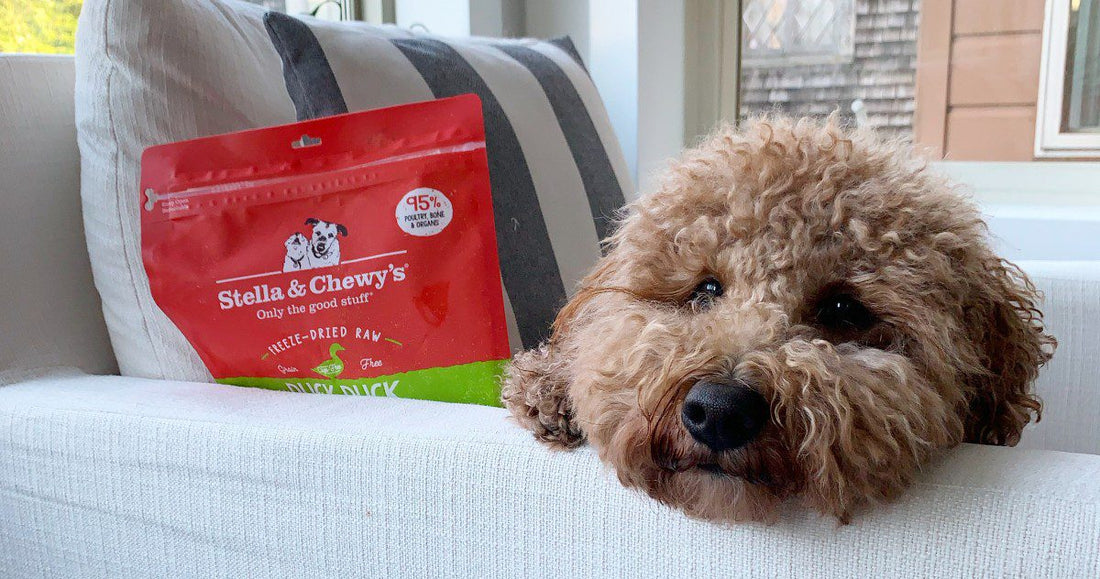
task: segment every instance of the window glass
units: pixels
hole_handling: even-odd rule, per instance
[[[822,116],[835,111],[853,122],[873,126],[880,131],[907,136],[912,133],[919,2],[888,0],[748,0],[744,5],[742,24],[743,53],[741,85],[741,113],[743,117],[772,110],[780,110],[791,114]]]
[[[854,0],[747,0],[744,5],[743,28],[745,36],[744,61],[757,64],[776,63],[788,64],[837,61],[842,62],[851,60],[853,54]]]
[[[1066,44],[1066,64],[1063,106],[1063,132],[1100,132],[1100,0],[1072,0]]]
[[[758,0],[743,0],[740,22],[742,56],[738,91],[741,118],[776,110],[794,115],[824,116],[836,112],[844,122],[914,141],[930,158],[960,161],[1028,161],[1057,156],[1100,161],[1100,0]]]
[[[72,54],[77,20],[80,12],[81,0],[0,0],[0,52],[47,53]]]
[[[73,54],[76,26],[83,0],[0,0],[0,52],[15,53],[52,53]],[[261,5],[269,9],[295,14],[312,14],[321,18],[338,20],[353,13],[353,0],[244,0],[252,3]]]
[[[345,11],[351,8],[351,0],[244,0],[248,2],[261,5],[269,9],[290,14],[308,14],[330,20],[341,20]]]

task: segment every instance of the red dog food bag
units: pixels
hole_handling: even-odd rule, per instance
[[[142,159],[142,254],[154,300],[193,346],[218,383],[300,392],[401,397],[499,405],[499,373],[509,355],[480,102],[474,95],[456,97],[169,144],[147,148]]]

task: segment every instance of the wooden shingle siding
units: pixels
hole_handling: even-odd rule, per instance
[[[813,64],[800,64],[794,61],[753,62],[743,63],[741,81],[741,114],[745,116],[773,110],[779,110],[799,115],[825,116],[836,111],[849,122],[853,122],[851,106],[856,99],[863,101],[870,125],[887,135],[910,135],[913,123],[917,41],[921,0],[855,0],[853,50],[851,57]]]

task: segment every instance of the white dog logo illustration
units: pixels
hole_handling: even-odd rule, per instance
[[[283,268],[283,272],[299,271],[312,268],[309,258],[309,239],[301,233],[295,232],[285,241],[286,253]]]
[[[347,228],[343,225],[310,217],[305,223],[313,226],[313,232],[309,242],[309,259],[312,267],[334,266],[340,264],[340,254],[339,239],[337,235],[346,237],[348,233]]]

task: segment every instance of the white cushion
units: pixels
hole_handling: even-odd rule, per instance
[[[1041,310],[1048,331],[1060,341],[1054,357],[1041,371],[1034,387],[1044,404],[1042,421],[1028,426],[1020,442],[1020,447],[1049,449],[1100,454],[1100,336],[1100,261],[1076,262],[1023,261],[1019,263],[1045,297]]]
[[[109,373],[116,369],[92,276],[80,218],[79,165],[73,107],[74,64],[70,56],[0,55],[0,237],[5,252],[0,264],[0,296],[4,296],[0,313],[0,384],[60,366],[71,366],[95,373]]]
[[[720,526],[691,520],[619,485],[588,447],[574,452],[550,452],[507,420],[503,409],[394,399],[327,397],[142,379],[81,377],[23,383],[0,390],[0,575],[96,577],[326,576],[339,577],[720,576],[921,577],[1100,577],[1100,456],[963,445],[933,465],[898,503],[881,507],[846,526],[791,507],[777,524]]]
[[[209,381],[209,373],[185,338],[153,302],[141,260],[138,210],[140,157],[146,146],[293,121],[296,116],[283,81],[281,63],[262,24],[264,7],[220,0],[87,0],[82,7],[77,36],[76,118],[81,157],[81,190],[88,249],[107,324],[122,374]]]

